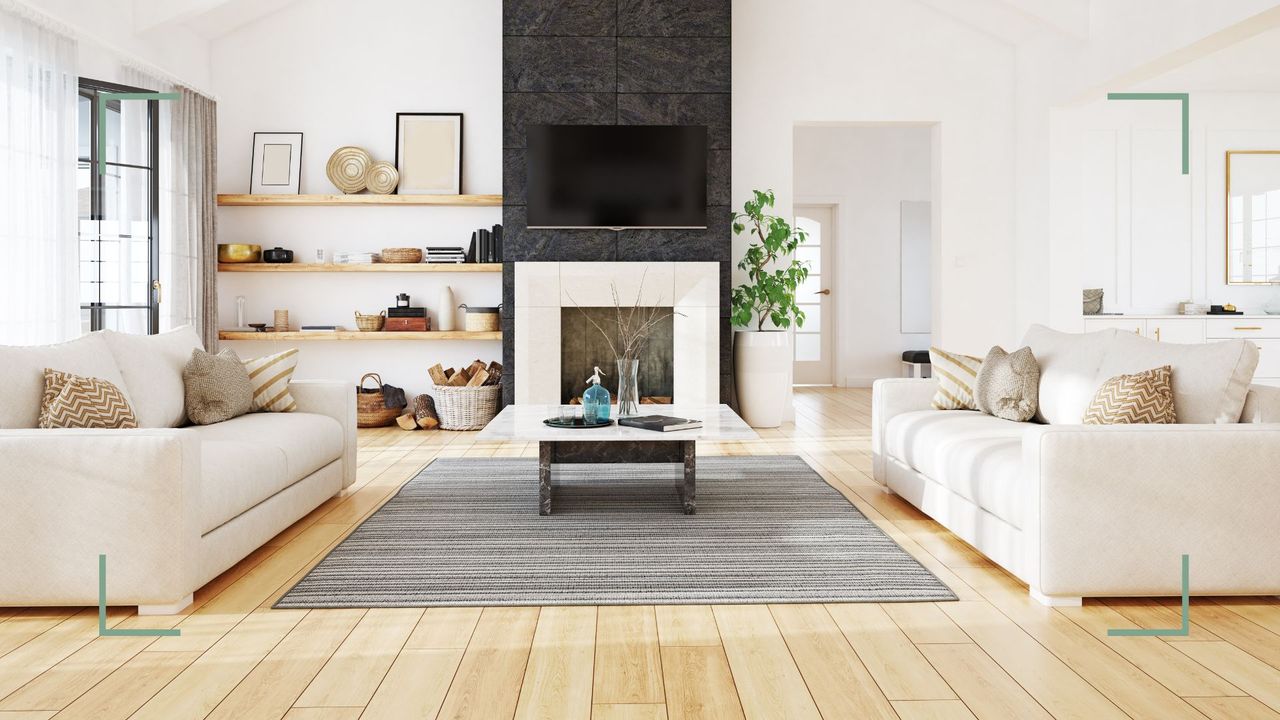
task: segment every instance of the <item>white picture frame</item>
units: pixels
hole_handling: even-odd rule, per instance
[[[299,194],[303,136],[303,132],[255,132],[253,138],[250,190],[250,194]]]
[[[397,194],[424,194],[457,195],[462,194],[463,128],[463,113],[431,113],[403,112],[396,114],[396,149],[395,164],[400,177]]]

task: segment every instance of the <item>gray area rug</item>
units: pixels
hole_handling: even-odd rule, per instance
[[[274,605],[278,608],[394,607],[489,605],[572,605],[955,600],[954,594],[795,455],[698,458],[698,514],[684,516],[674,487],[679,470],[675,465],[556,465],[556,514],[539,516],[536,459],[436,459],[349,536]]]

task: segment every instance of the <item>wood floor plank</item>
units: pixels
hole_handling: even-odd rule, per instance
[[[283,720],[359,720],[364,708],[358,707],[342,707],[340,708],[293,708],[285,715]]]
[[[714,606],[713,610],[720,632],[722,642],[735,682],[746,718],[821,718],[820,714],[788,647],[766,606]]]
[[[590,719],[592,707],[597,610],[593,607],[549,607],[541,610],[527,663],[515,716],[519,720]]]
[[[917,648],[878,604],[827,604],[826,608],[869,672],[889,700],[940,700],[955,699],[956,695]]]
[[[1110,598],[1102,601],[1142,629],[1164,629],[1181,627],[1181,613],[1158,603],[1150,598]],[[1190,626],[1190,635],[1179,637],[1179,641],[1217,641],[1222,640],[1192,619]],[[1194,598],[1191,605],[1196,605]],[[1194,618],[1194,609],[1191,616]]]
[[[1274,711],[1280,712],[1280,671],[1266,663],[1227,642],[1181,642],[1172,644],[1179,650],[1215,672]]]
[[[825,608],[818,604],[770,605],[771,613],[814,700],[823,717],[894,718],[895,714],[889,702]]]
[[[0,720],[47,720],[57,714],[53,711],[0,711]]]
[[[743,718],[743,713],[727,657],[722,646],[691,645],[687,646],[668,646],[661,649],[666,701],[665,716],[672,720],[701,719],[734,720]],[[657,705],[630,707],[662,707]]]
[[[25,608],[17,610],[12,616],[0,623],[0,658],[72,616],[79,609],[63,608]]]
[[[656,616],[653,606],[610,606],[599,608],[597,623],[596,652],[596,669],[594,681],[594,701],[601,704],[650,704],[664,702],[664,691]]]
[[[374,608],[368,610],[293,705],[300,707],[347,707],[367,705],[410,634],[423,615],[423,610],[415,608]]]
[[[1280,720],[1280,715],[1252,697],[1206,697],[1204,698],[1191,698],[1187,701],[1211,720]]]
[[[405,718],[436,718],[463,657],[463,649],[406,649],[401,651],[362,715],[360,720],[401,720]]]
[[[94,609],[84,609],[74,614],[0,658],[0,699],[6,697],[91,642],[98,636],[98,612]],[[109,616],[108,626],[113,626],[125,618],[125,613],[118,609],[111,609]],[[33,708],[43,710],[56,708]]]
[[[662,704],[598,704],[593,706],[592,720],[668,720],[666,706]]]
[[[972,640],[934,603],[883,603],[879,605],[911,641],[917,644],[928,643],[968,643]]]
[[[257,665],[306,615],[308,611],[292,610],[288,611],[274,610],[252,613],[143,705],[132,717],[136,720],[170,720],[174,718],[204,717],[214,710]],[[149,649],[142,654],[154,652]]]
[[[57,715],[62,719],[87,720],[121,720],[132,715],[158,692],[200,657],[198,652],[144,652],[139,653],[96,685],[80,696]]]
[[[428,608],[405,643],[405,649],[466,649],[481,615],[482,607],[470,607],[452,608],[442,607],[440,608]]]
[[[518,701],[520,688],[539,613],[539,608],[509,607],[484,608],[438,716],[445,719],[512,717]]]
[[[662,646],[697,646],[720,645],[720,637],[710,605],[666,605],[655,607],[659,640]]]
[[[1280,604],[1270,598],[1215,598],[1214,603],[1244,617],[1280,636]]]
[[[1191,615],[1197,623],[1223,640],[1251,654],[1275,668],[1280,669],[1280,636],[1268,629],[1243,616],[1215,603],[1199,603],[1192,606]],[[1169,638],[1168,642],[1177,642],[1178,638]]]
[[[929,661],[942,675],[971,712],[980,720],[1003,720],[1014,718],[1021,720],[1052,720],[1052,716],[990,657],[974,644],[929,644],[920,648]]]
[[[974,715],[961,700],[934,700],[932,701],[894,701],[892,705],[901,720],[975,720]]]

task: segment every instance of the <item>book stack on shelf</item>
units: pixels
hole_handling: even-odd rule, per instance
[[[373,252],[357,252],[345,251],[343,252],[335,252],[333,260],[334,264],[367,264],[381,262],[381,254]]]
[[[425,249],[425,261],[428,263],[442,263],[446,264],[455,263],[464,263],[467,259],[466,252],[460,247],[453,247],[443,248],[429,247]]]
[[[468,262],[483,263],[498,263],[503,262],[503,228],[501,224],[496,224],[489,229],[480,229],[473,232],[469,249],[467,253]]]
[[[301,325],[299,331],[305,333],[335,333],[343,329],[341,326],[333,325]]]

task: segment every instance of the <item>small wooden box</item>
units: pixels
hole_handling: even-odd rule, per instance
[[[429,322],[428,318],[422,317],[388,317],[385,322],[384,331],[390,332],[405,331],[409,331],[424,332],[429,330]]]

